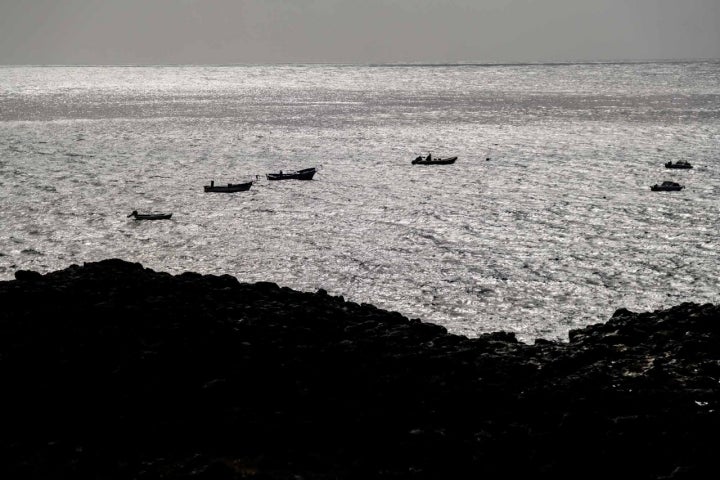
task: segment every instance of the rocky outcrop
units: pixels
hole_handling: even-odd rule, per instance
[[[607,323],[571,331],[567,343],[540,341],[528,346],[503,331],[470,339],[450,334],[443,328],[324,293],[301,293],[269,283],[243,284],[231,276],[170,275],[118,260],[108,260],[42,275],[19,270],[14,281],[0,282],[0,364],[3,404],[0,438],[2,478],[204,479],[469,478],[705,478],[714,470],[720,427],[720,307],[685,303],[669,310],[638,314],[619,309]]]

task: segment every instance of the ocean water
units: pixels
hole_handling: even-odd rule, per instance
[[[318,289],[444,325],[452,332],[471,336],[496,330],[514,331],[523,341],[538,338],[566,339],[569,329],[607,320],[615,309],[654,310],[687,301],[720,302],[720,62],[673,63],[349,66],[345,65],[122,67],[0,67],[0,280],[11,279],[18,268],[44,272],[116,256],[162,271],[230,274],[245,282],[270,281],[307,292]],[[320,166],[314,181],[267,182],[264,173]],[[254,179],[260,176],[249,192],[205,195],[201,186]],[[411,166],[412,158],[430,152],[436,157],[459,156],[455,166]],[[172,221],[137,222],[125,217],[133,210],[173,212]],[[665,180],[678,181],[687,187],[682,192],[651,192],[648,186]],[[663,163],[686,159],[696,167],[689,171],[665,170]]]

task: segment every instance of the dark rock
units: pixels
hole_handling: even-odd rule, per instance
[[[266,282],[244,285],[232,277],[187,273],[173,276],[114,259],[43,274],[19,271],[14,281],[0,283],[0,370],[6,407],[0,413],[1,478],[217,479],[444,478],[708,478],[714,470],[720,424],[720,307],[685,303],[666,310],[641,314],[619,309],[608,322],[570,331],[570,343],[537,340],[533,346],[520,343],[512,332],[496,332],[473,339],[448,334],[446,328],[328,295],[324,290],[304,294]]]
[[[15,272],[15,279],[19,281],[26,282],[33,282],[38,281],[42,279],[42,276],[39,272],[23,270],[19,270]]]
[[[501,332],[494,332],[486,334],[481,335],[480,338],[492,341],[512,343],[518,343],[515,333],[511,332],[499,331]]]
[[[276,283],[272,282],[259,282],[255,284],[255,286],[259,291],[268,292],[269,292],[281,289],[280,288]]]
[[[611,318],[622,317],[631,316],[635,315],[634,313],[630,311],[625,308],[621,308],[616,310],[613,314]]]

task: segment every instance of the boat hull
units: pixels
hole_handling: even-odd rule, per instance
[[[266,174],[266,178],[271,181],[280,180],[311,180],[316,172],[316,168],[312,168],[308,169],[305,169],[294,172],[282,173],[272,173]]]
[[[655,185],[650,187],[651,191],[680,191],[685,187],[683,186],[669,186],[671,187]]]
[[[249,190],[251,187],[253,182],[246,182],[248,183],[236,184],[229,184],[226,186],[218,186],[212,185],[208,186],[204,186],[204,192],[225,193],[231,193],[245,191]]]
[[[452,158],[432,160],[416,159],[410,162],[415,165],[446,165],[455,163],[458,157],[450,157]]]
[[[135,221],[162,220],[166,220],[171,219],[172,213],[168,214],[138,214],[134,216]]]

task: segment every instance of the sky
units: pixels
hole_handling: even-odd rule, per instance
[[[270,63],[452,63],[720,59],[720,0],[0,0],[0,65],[51,64],[223,64]]]

